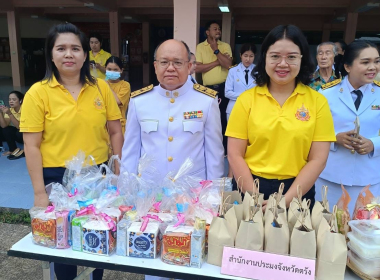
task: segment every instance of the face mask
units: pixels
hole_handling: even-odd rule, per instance
[[[121,77],[121,73],[119,72],[110,71],[106,70],[106,80],[116,80],[120,78]]]

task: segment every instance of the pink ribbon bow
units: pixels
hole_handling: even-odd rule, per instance
[[[78,190],[76,187],[74,190],[74,194],[70,193],[68,193],[69,198],[70,197],[73,197],[77,195],[78,191]]]
[[[113,231],[116,231],[116,224],[115,222],[111,217],[104,213],[101,213],[100,215],[107,223],[109,229]]]
[[[147,215],[142,217],[143,222],[140,228],[140,231],[143,232],[146,230],[148,224],[150,219],[157,220],[155,221],[164,222],[156,215],[147,214]]]
[[[55,206],[53,204],[50,206],[48,206],[45,212],[45,213],[49,213],[54,211],[55,210]]]
[[[131,206],[121,205],[120,207],[119,205],[119,210],[122,212],[128,212],[133,209],[133,206]]]
[[[92,204],[88,206],[79,211],[78,211],[76,216],[82,216],[86,215],[95,214],[96,210],[93,204]]]
[[[158,212],[160,211],[160,207],[162,203],[163,202],[157,202],[153,204],[154,209]]]
[[[181,213],[177,213],[177,217],[178,221],[174,226],[174,227],[178,227],[180,225],[185,223],[185,215]]]

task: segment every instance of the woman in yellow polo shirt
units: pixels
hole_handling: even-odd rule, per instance
[[[91,50],[89,53],[90,55],[90,63],[91,75],[96,78],[105,79],[105,75],[106,71],[105,67],[105,63],[110,56],[111,58],[111,54],[105,51],[100,47],[102,47],[102,43],[103,41],[101,35],[97,33],[91,33],[89,37],[90,38],[89,42]]]
[[[4,138],[8,145],[9,151],[3,153],[2,155],[7,157],[8,159],[13,160],[18,159],[24,157],[24,150],[17,148],[16,142],[23,144],[23,138],[22,134],[19,129],[20,129],[19,125],[21,113],[21,106],[24,98],[24,94],[18,91],[12,91],[9,95],[9,108],[5,106],[0,106],[0,124]]]
[[[105,66],[106,68],[106,80],[110,86],[113,94],[115,98],[121,112],[122,117],[120,121],[121,121],[123,135],[125,132],[126,118],[126,114],[129,102],[131,91],[129,83],[121,79],[121,75],[123,71],[123,67],[122,62],[119,57],[111,56],[106,62]]]
[[[280,25],[273,29],[266,37],[261,48],[258,61],[253,75],[257,86],[244,92],[239,96],[231,113],[226,133],[228,137],[228,156],[235,179],[242,177],[243,190],[252,190],[253,178],[258,178],[260,182],[260,192],[264,193],[264,200],[268,199],[269,195],[277,191],[280,183],[284,181],[286,202],[287,208],[293,197],[297,197],[297,185],[301,186],[305,198],[310,199],[314,205],[315,188],[314,183],[325,166],[331,141],[336,141],[332,118],[326,97],[307,86],[314,69],[310,55],[307,41],[303,34],[295,25]]]
[[[24,135],[26,162],[34,190],[34,206],[46,207],[49,203],[45,189],[45,185],[54,182],[62,183],[62,179],[65,171],[65,161],[81,150],[87,155],[93,155],[97,165],[108,161],[108,142],[110,138],[114,154],[121,156],[121,149],[123,142],[120,120],[121,116],[119,109],[108,84],[100,79],[94,79],[89,72],[88,42],[84,34],[74,24],[66,23],[54,26],[50,31],[46,40],[45,56],[46,60],[46,71],[45,78],[32,86],[25,96],[20,124],[21,131]],[[76,266],[55,263],[55,272],[58,280],[71,280],[76,277]],[[102,279],[103,271],[96,269],[93,275],[95,279]]]

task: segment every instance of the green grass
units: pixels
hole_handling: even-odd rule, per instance
[[[31,223],[31,221],[29,213],[27,210],[24,210],[19,213],[15,213],[4,211],[0,211],[0,222],[2,223],[17,224],[30,225]]]

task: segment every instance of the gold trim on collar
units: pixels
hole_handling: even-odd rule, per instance
[[[324,90],[332,87],[338,84],[342,81],[341,79],[337,79],[333,81],[325,84],[320,87]]]
[[[153,88],[153,84],[150,85],[139,90],[137,90],[131,93],[131,98],[135,97],[144,93],[151,91]]]
[[[375,80],[374,79],[373,83],[378,86],[380,87],[380,82]]]

